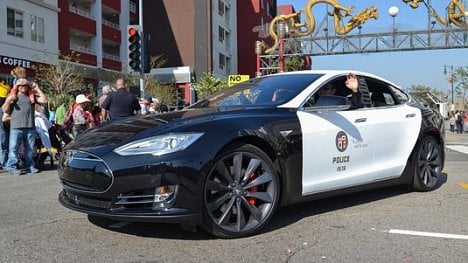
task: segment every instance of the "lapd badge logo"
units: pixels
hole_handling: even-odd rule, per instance
[[[341,131],[339,131],[336,136],[336,141],[335,139],[336,147],[339,150],[337,151],[343,152],[347,149],[348,143],[348,138],[345,132]]]

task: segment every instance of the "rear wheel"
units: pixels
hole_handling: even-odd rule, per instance
[[[418,191],[429,191],[434,189],[439,186],[442,176],[442,151],[440,143],[432,136],[427,136],[420,142],[417,149],[413,167],[414,171],[413,188]]]
[[[278,176],[273,164],[269,157],[257,147],[250,145],[237,145],[230,148],[220,155],[213,167],[206,180],[204,190],[205,229],[214,235],[225,238],[241,237],[251,235],[259,231],[270,219],[273,215],[278,205],[280,188]]]

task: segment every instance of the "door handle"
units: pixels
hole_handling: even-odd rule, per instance
[[[410,113],[412,114],[408,114],[407,113],[406,118],[411,118],[416,116],[416,114],[414,113]]]
[[[360,123],[368,121],[367,120],[367,118],[358,118],[360,119],[356,119],[355,122],[356,123]]]

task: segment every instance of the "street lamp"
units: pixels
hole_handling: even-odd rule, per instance
[[[398,7],[394,6],[391,6],[388,10],[389,15],[392,17],[393,21],[393,48],[395,48],[395,37],[396,33],[395,18],[398,15],[399,11]]]
[[[286,34],[286,25],[285,21],[281,20],[280,20],[277,25],[277,29],[279,37],[279,65],[280,67],[279,72],[284,72],[284,38]]]
[[[443,72],[446,77],[447,75],[447,68],[450,68],[450,76],[447,77],[447,81],[451,84],[451,102],[453,106],[454,104],[454,91],[453,74],[453,65],[447,66],[449,65],[444,65],[444,70]]]

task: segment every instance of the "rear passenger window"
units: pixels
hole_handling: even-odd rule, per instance
[[[383,94],[385,102],[388,105],[395,105],[395,102],[391,94],[387,93],[385,93]]]
[[[402,104],[407,102],[408,100],[408,96],[400,90],[394,87],[390,86],[391,91],[394,95],[398,103],[398,104]]]

